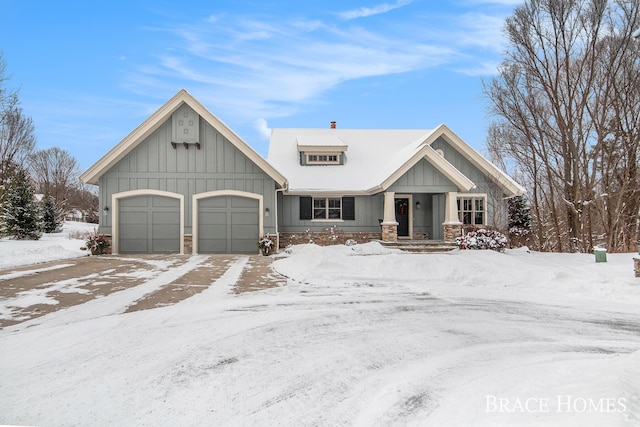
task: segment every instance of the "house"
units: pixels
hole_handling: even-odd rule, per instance
[[[478,153],[445,125],[429,130],[399,130],[339,129],[334,122],[326,129],[273,129],[267,160],[287,178],[287,190],[278,195],[280,244],[301,243],[314,233],[321,237],[321,230],[330,230],[328,239],[351,238],[359,241],[373,239],[392,241],[399,239],[427,239],[452,241],[459,235],[463,225],[497,225],[499,211],[504,211],[507,198],[523,194],[524,189]]]
[[[429,130],[401,130],[339,129],[334,122],[326,129],[273,129],[268,156],[266,160],[187,92],[181,90],[83,174],[81,180],[99,186],[100,232],[111,236],[113,253],[257,253],[257,239],[264,234],[279,236],[280,246],[330,236],[329,241],[342,242],[348,238],[360,241],[410,239],[452,240],[459,234],[463,224],[492,225],[506,203],[505,199],[524,193],[523,188],[475,151],[445,125]]]

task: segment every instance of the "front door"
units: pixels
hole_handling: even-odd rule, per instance
[[[408,198],[395,198],[395,208],[396,220],[398,223],[397,233],[398,237],[409,237],[409,210],[410,206]]]

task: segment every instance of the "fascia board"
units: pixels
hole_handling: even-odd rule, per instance
[[[80,175],[80,180],[86,183],[98,185],[100,176],[128,154],[139,142],[143,140],[156,130],[163,123],[164,119],[172,114],[183,103],[183,98],[187,93],[183,89],[168,101],[117,144],[100,159],[86,171]]]
[[[315,153],[313,152],[322,153],[346,152],[349,147],[345,145],[337,146],[324,146],[302,145],[298,145],[298,152],[304,152]]]
[[[424,150],[424,158],[431,164],[441,173],[455,184],[460,191],[469,191],[472,189],[476,188],[476,184],[474,183],[443,157],[438,154],[430,145],[427,145]]]
[[[443,124],[438,127],[438,135],[442,137],[461,153],[473,164],[486,174],[492,177],[503,189],[507,195],[511,197],[524,194],[526,190],[505,173],[482,156],[444,124]]]
[[[287,182],[286,178],[252,148],[238,135],[229,127],[193,97],[187,93],[191,100],[188,104],[193,109],[219,132],[230,141],[245,155],[257,165],[275,181],[280,187],[285,187]]]
[[[453,182],[460,190],[468,191],[476,186],[473,182],[437,153],[430,145],[441,135],[437,130],[430,133],[423,142],[424,146],[419,150],[406,162],[379,185],[368,191],[374,191],[379,189],[383,191],[387,189],[420,160],[424,158],[428,161],[440,172]]]

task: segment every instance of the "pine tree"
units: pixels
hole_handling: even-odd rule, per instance
[[[43,229],[44,233],[52,233],[59,232],[62,224],[61,217],[61,211],[56,205],[51,197],[45,197],[41,202]]]
[[[25,170],[20,169],[12,178],[9,184],[8,192],[5,199],[0,216],[0,234],[7,235],[19,240],[38,240],[41,236],[42,221],[40,209],[38,204],[34,199],[34,192],[28,176]]]
[[[528,200],[522,196],[517,196],[508,200],[509,228],[518,228],[530,230],[531,226],[531,214]]]

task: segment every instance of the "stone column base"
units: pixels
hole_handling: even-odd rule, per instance
[[[448,243],[455,243],[457,237],[461,237],[462,233],[462,228],[463,228],[462,224],[444,224],[444,241]]]
[[[391,222],[387,223],[383,222],[381,225],[382,229],[382,240],[386,242],[391,242],[395,243],[398,239],[397,229],[398,223],[396,222]]]

